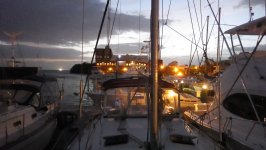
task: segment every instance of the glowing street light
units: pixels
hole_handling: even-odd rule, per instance
[[[113,71],[113,69],[114,68],[110,67],[109,66],[108,71]]]
[[[208,90],[208,86],[205,84],[203,84],[202,88],[206,90],[207,88]]]
[[[165,68],[164,65],[160,65],[160,69],[163,70]]]
[[[124,72],[128,71],[128,69],[129,68],[125,67],[123,69]]]
[[[172,97],[176,95],[176,94],[173,90],[169,90],[168,95],[170,97]]]
[[[180,70],[176,67],[174,69],[175,74],[176,73]]]
[[[179,77],[183,76],[184,74],[182,72],[178,72],[177,75]]]

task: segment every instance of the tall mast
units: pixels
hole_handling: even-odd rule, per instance
[[[158,117],[158,106],[159,102],[158,97],[158,58],[159,50],[158,46],[159,32],[159,0],[151,0],[151,27],[150,32],[151,38],[151,72],[152,82],[151,101],[151,113],[152,111],[151,120],[150,134],[151,140],[151,148],[155,150],[159,149],[158,141],[159,139]]]

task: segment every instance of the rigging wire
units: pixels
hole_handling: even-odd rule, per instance
[[[95,46],[93,54],[91,61],[91,65],[92,64],[95,56],[95,51],[98,46],[98,44],[100,37],[103,26],[105,19],[105,18],[107,11],[110,1],[111,0],[107,0],[107,1],[104,13],[102,19],[99,32],[98,31],[98,36],[97,37]]]
[[[159,52],[159,59],[161,59],[161,55],[162,47],[163,43],[162,45],[163,41],[163,39],[164,33],[163,35],[164,31],[164,22],[163,24],[164,20],[164,16],[163,12],[164,8],[163,10],[164,5],[163,7],[163,1],[161,1],[161,6],[162,4],[161,11],[161,17],[162,17],[161,21],[162,19],[161,24],[162,22],[161,31],[160,41]]]
[[[194,40],[196,41],[195,30],[194,29],[194,25],[192,19],[192,15],[191,14],[193,13],[191,13],[189,0],[187,0],[187,3],[189,11],[191,24],[193,33]],[[198,52],[197,50],[198,61],[199,63],[199,57]],[[204,49],[203,50],[204,52]]]
[[[200,36],[201,34],[202,43],[203,45],[203,34],[202,33],[204,32],[201,32],[201,27],[200,26],[198,17],[197,12],[197,10],[195,4],[195,0],[193,0],[193,5],[196,17],[198,27],[199,31],[199,33],[201,33]]]
[[[197,48],[198,50],[198,47],[196,47],[191,58],[190,62],[189,63],[189,68],[191,65],[193,60],[196,53],[197,52],[198,52]],[[199,37],[198,40],[197,45],[199,45],[200,40],[201,42],[201,37]],[[204,24],[203,29],[204,29],[207,22],[207,19],[206,22]],[[195,42],[196,42],[196,41],[195,40]],[[202,50],[203,50],[203,49],[202,48]],[[197,53],[197,54],[198,54],[199,53]]]
[[[107,1],[104,12],[101,23],[97,38],[95,46],[93,53],[92,60],[91,58],[91,63],[92,65],[95,55],[95,50],[97,49],[99,40],[100,38],[101,33],[105,19],[106,14],[107,10],[107,9],[109,5],[110,0],[107,0]],[[89,76],[89,74],[87,74],[85,84],[83,90],[84,91],[85,91],[86,86],[88,82]],[[84,95],[84,92],[82,94]]]
[[[213,31],[214,29],[215,21],[214,19],[214,23],[212,25],[211,31],[209,35],[207,35],[208,37],[206,38],[208,38],[206,42],[206,44],[207,46],[209,42]],[[202,56],[201,63],[203,61],[203,57]],[[218,15],[217,13],[216,18]],[[206,52],[207,52],[207,51],[206,50]]]
[[[164,29],[164,26],[167,25],[169,17],[171,6],[171,1],[173,0],[170,0],[169,4],[166,18],[165,23],[164,21],[164,17],[163,10],[164,6],[163,5],[163,0],[162,3],[162,11],[161,9],[162,13],[162,25],[161,32],[162,32],[161,35],[162,33],[161,37],[160,46],[160,50],[162,50],[163,44]]]
[[[81,42],[81,81],[82,79],[83,67],[82,67],[84,56],[83,58],[84,52],[84,23],[85,11],[85,7],[84,9],[85,2],[84,1],[86,0],[82,0],[82,22],[81,27],[82,25],[81,39],[82,37]]]
[[[119,1],[121,0],[118,0],[117,3],[115,12],[114,17],[111,28],[110,33],[108,36],[109,36],[108,41],[108,46],[109,46],[111,39],[114,25],[116,18],[118,8],[119,4]]]
[[[83,87],[83,81],[82,77],[83,71],[83,52],[84,44],[83,46],[84,40],[84,15],[85,10],[84,5],[85,7],[84,1],[86,0],[82,0],[82,15],[81,30],[82,30],[81,35],[81,62],[80,67],[81,65],[80,70],[80,94],[79,109],[79,116],[81,119],[82,115],[82,103],[84,94],[83,94],[85,90],[86,86]],[[80,144],[80,141],[79,142]],[[80,149],[80,146],[79,147]]]
[[[199,43],[195,43],[194,41],[192,41],[189,39],[184,35],[179,32],[167,24],[164,26],[166,26],[181,36],[185,39],[190,42],[194,45],[202,50],[204,49],[197,44]]]
[[[141,15],[141,8],[142,10],[141,5],[141,0],[139,0],[139,19],[138,17],[139,21],[138,19],[139,23],[138,25],[140,26],[138,26],[139,30],[139,43],[138,45],[139,47],[138,46],[139,54],[141,54],[141,45],[140,47],[141,39],[141,35],[140,31],[141,25],[141,17],[140,19]]]
[[[202,23],[202,15],[203,17],[202,12],[202,0],[200,0],[200,11],[201,23],[201,30],[203,28]]]
[[[120,2],[119,5],[119,11],[118,24],[118,36],[117,34],[118,40],[116,53],[118,54],[120,47],[120,43],[119,45],[120,41],[120,33],[121,19],[121,13],[122,15],[121,4],[123,2]]]
[[[107,13],[109,14],[107,15],[107,28],[106,29],[107,29],[107,43],[109,44],[109,41],[111,41],[109,40],[109,35],[110,35],[110,7],[111,7],[112,2],[110,2],[110,5],[108,6],[108,10]],[[110,0],[111,1],[111,0]],[[109,45],[108,46],[109,46]]]
[[[173,0],[170,0],[169,6],[168,9],[167,16],[166,20],[164,24],[166,25],[168,22],[169,14],[171,7],[171,1]]]

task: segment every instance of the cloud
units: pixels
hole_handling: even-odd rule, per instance
[[[260,5],[264,7],[265,3],[265,0],[251,0],[250,3],[251,1],[251,6],[255,6]],[[242,0],[238,3],[239,4],[233,7],[237,8],[249,6],[249,0]]]
[[[21,58],[25,59],[32,58],[40,58],[59,59],[80,59],[81,52],[74,49],[69,48],[65,48],[61,49],[62,48],[58,48],[48,47],[50,48],[39,47],[37,48],[25,45],[18,45],[13,48],[14,49],[14,53],[16,58]],[[0,58],[11,58],[12,52],[10,46],[2,46],[0,47],[1,49]],[[91,52],[83,52],[86,54],[93,53]]]
[[[52,62],[68,62],[67,66],[69,67],[71,62],[76,64],[80,59],[81,51],[82,27],[82,0],[0,0],[0,47],[1,49],[0,54],[2,59],[1,64],[6,59],[11,58],[10,47],[7,43],[11,43],[9,39],[3,32],[13,33],[16,32],[23,32],[17,39],[17,40],[20,45],[15,51],[16,57],[20,57],[27,61],[34,63],[37,57],[44,67],[53,68]],[[96,40],[104,10],[106,4],[98,0],[84,0],[85,5],[84,6],[84,48],[86,56],[83,60],[90,62],[94,45],[94,41]],[[140,32],[149,32],[149,25],[150,21],[144,16],[139,16],[121,13],[123,14],[117,14],[113,34],[122,34],[131,31],[138,33],[140,28]],[[121,46],[125,53],[134,51],[132,46],[127,47],[126,45]],[[101,38],[106,39],[106,18],[104,27],[102,31]],[[110,10],[111,22],[114,16],[114,10]],[[118,25],[118,19],[120,19],[120,23]],[[139,27],[139,18],[141,22]]]
[[[70,41],[75,42],[81,42],[82,26],[82,0],[12,0],[2,0],[0,3],[0,31],[15,32],[23,32],[23,35],[19,36],[19,40],[24,41],[30,42],[51,43],[55,44],[60,43],[65,43]],[[100,26],[100,24],[105,6],[106,5],[98,0],[85,0],[84,25],[84,39],[87,41],[95,40],[97,36]],[[120,17],[121,21],[120,26],[120,31],[122,32],[128,30],[139,30],[138,21],[140,17],[131,15],[121,14]],[[149,31],[149,20],[142,16],[141,17],[141,30],[145,31]],[[0,33],[0,40],[8,41],[7,37]],[[114,13],[112,10],[110,15],[113,19]],[[117,30],[118,28],[114,29]],[[105,32],[106,30],[102,31]]]

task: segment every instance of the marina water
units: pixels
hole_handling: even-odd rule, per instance
[[[80,80],[83,80],[83,86],[85,85],[86,79],[86,75],[75,74],[71,74],[69,71],[69,70],[60,71],[56,70],[42,70],[41,73],[43,73],[49,76],[56,76],[57,78],[60,89],[62,89],[63,87],[64,92],[63,101],[62,99],[61,106],[64,107],[69,107],[76,108],[79,106],[80,96]],[[83,106],[89,106],[93,105],[93,101],[88,97],[86,93],[88,93],[88,86],[89,88],[89,89],[93,89],[93,86],[91,80],[88,81],[87,86],[84,91]]]

